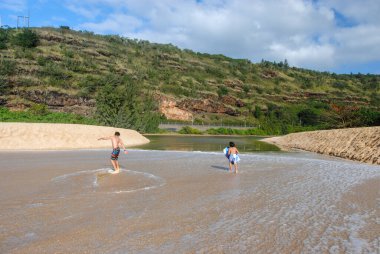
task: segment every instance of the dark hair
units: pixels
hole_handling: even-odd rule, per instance
[[[119,132],[115,132],[115,136],[120,136],[120,133]]]
[[[235,147],[235,146],[234,142],[229,142],[229,146],[231,147]]]

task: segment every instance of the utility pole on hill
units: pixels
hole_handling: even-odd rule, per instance
[[[29,29],[29,16],[17,16],[17,29],[21,28],[20,27],[20,19],[21,21],[22,27],[25,27],[26,26],[26,22],[27,22],[27,26]]]

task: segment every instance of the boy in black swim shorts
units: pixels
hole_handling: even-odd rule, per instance
[[[117,162],[118,158],[120,152],[120,148],[116,148],[116,149],[114,148],[111,154],[111,160],[116,160]]]
[[[114,168],[114,172],[112,173],[119,173],[120,169],[118,161],[118,157],[120,152],[120,147],[123,147],[125,153],[127,154],[127,152],[124,144],[122,139],[120,138],[120,134],[119,132],[115,132],[114,136],[100,138],[97,140],[111,140],[112,144],[113,150],[111,154],[111,162]]]

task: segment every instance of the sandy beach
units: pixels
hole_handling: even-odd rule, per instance
[[[106,173],[109,168],[109,150],[95,150],[57,151],[17,151],[0,152],[0,253],[260,253],[378,253],[380,240],[379,211],[378,207],[380,178],[380,167],[376,166],[327,157],[311,153],[279,153],[273,152],[241,155],[240,175],[227,172],[226,158],[220,153],[149,151],[130,150],[129,155],[121,155],[120,162],[123,169],[117,176]]]
[[[137,132],[133,130],[119,128],[98,126],[73,124],[57,124],[35,123],[6,123],[2,122],[0,125],[0,150],[35,150],[80,149],[103,148],[110,147],[110,140],[104,140],[100,141],[96,139],[100,137],[110,136],[114,135],[115,131],[119,131],[126,146],[132,146],[144,144],[149,142],[149,140]]]

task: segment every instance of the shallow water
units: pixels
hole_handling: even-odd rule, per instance
[[[280,149],[274,145],[259,141],[262,138],[258,137],[248,136],[195,136],[163,135],[149,135],[145,136],[150,140],[150,143],[140,146],[135,148],[150,150],[161,150],[184,151],[221,151],[228,145],[230,141],[234,142],[238,148],[240,152],[249,152],[272,151],[279,151]]]
[[[226,160],[221,153],[154,151],[130,150],[128,155],[121,155],[120,160],[123,170],[119,175],[107,174],[109,150],[73,151],[0,153],[0,253],[206,253],[378,253],[380,240],[379,188],[380,182],[380,167],[363,164],[307,153],[280,153],[270,152],[251,154],[242,154],[239,174],[228,173]]]

